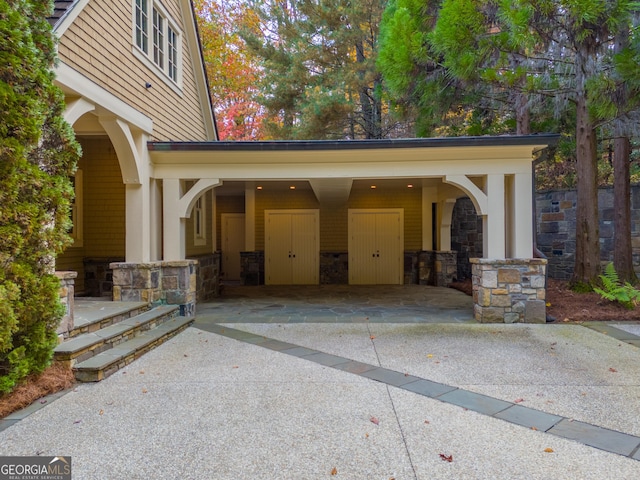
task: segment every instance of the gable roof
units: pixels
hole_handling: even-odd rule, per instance
[[[72,8],[77,1],[78,0],[63,0],[59,1],[54,1],[54,8],[52,14],[48,19],[49,22],[54,28],[61,20]]]

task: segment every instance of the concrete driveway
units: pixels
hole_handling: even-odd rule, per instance
[[[251,300],[203,304],[194,326],[99,384],[81,385],[0,432],[0,455],[72,455],[74,479],[180,478],[185,479],[498,479],[640,479],[640,350],[631,344],[640,340],[638,326],[602,327],[607,335],[582,325],[482,325],[453,318],[445,311],[440,322],[435,308],[426,321],[379,321],[353,306],[353,314],[314,316],[301,305],[298,313],[278,296],[265,296]]]

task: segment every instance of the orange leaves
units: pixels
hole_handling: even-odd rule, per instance
[[[453,456],[452,455],[448,455],[441,453],[439,455],[442,460],[445,461],[450,462],[450,464],[453,460]]]
[[[609,367],[609,371],[613,373],[617,373],[617,370],[616,369],[611,367],[610,369]]]
[[[371,423],[374,423],[375,425],[379,425],[379,419],[373,416],[371,416],[370,419]]]
[[[552,448],[548,447],[544,449],[544,452],[547,453],[554,453],[554,450]]]
[[[333,476],[337,475],[338,471],[337,473],[337,468],[335,467],[334,466],[330,473],[331,476]]]

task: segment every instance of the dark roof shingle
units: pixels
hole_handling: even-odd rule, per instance
[[[49,22],[54,28],[58,23],[65,15],[69,11],[73,5],[77,0],[62,0],[60,1],[54,1],[54,9],[52,15],[48,19]]]

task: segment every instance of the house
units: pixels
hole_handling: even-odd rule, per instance
[[[57,260],[57,270],[78,272],[74,290],[81,294],[179,305],[184,316],[194,314],[196,301],[215,297],[221,277],[250,284],[388,284],[423,283],[446,285],[455,274],[455,256],[451,251],[451,215],[457,198],[468,196],[483,219],[484,258],[474,260],[475,316],[480,321],[544,321],[545,261],[533,258],[532,175],[533,153],[557,141],[553,135],[354,141],[324,141],[222,142],[218,140],[192,5],[189,0],[57,1],[52,23],[59,39],[57,83],[65,93],[66,116],[84,150],[75,181],[73,244]]]

